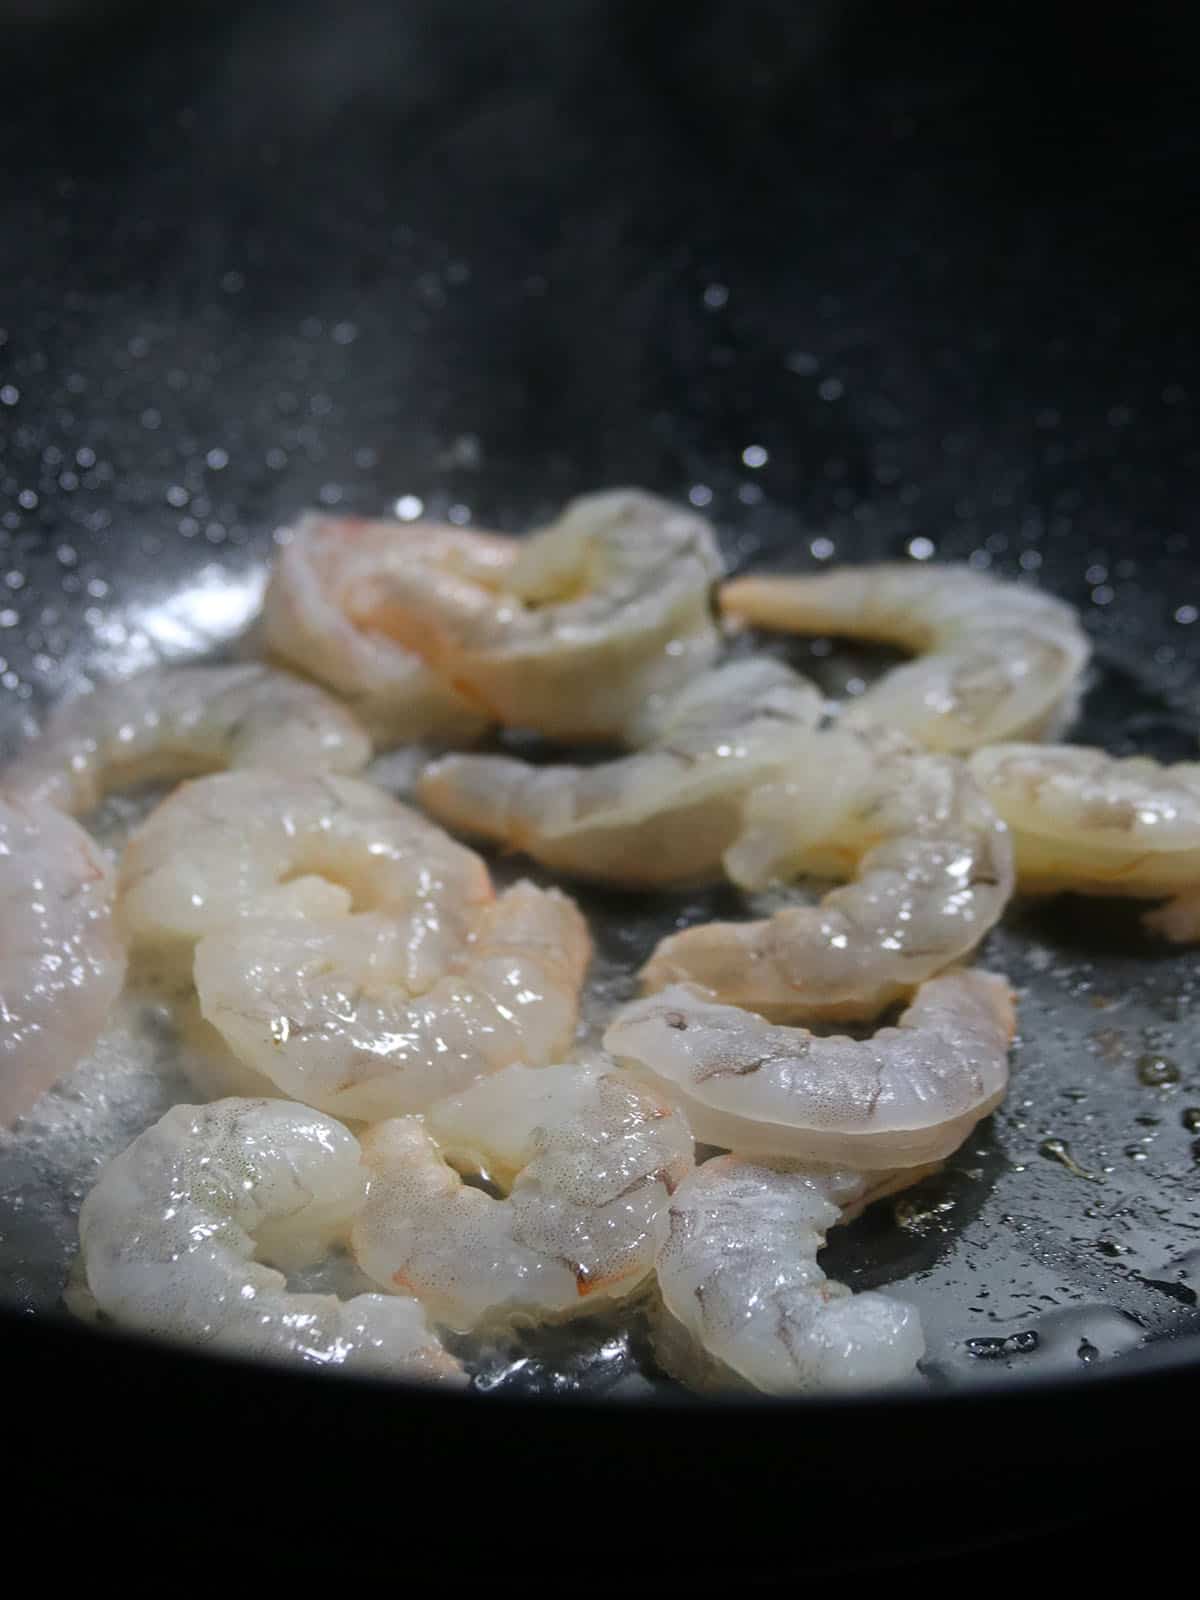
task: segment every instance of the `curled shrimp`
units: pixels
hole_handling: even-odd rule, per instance
[[[313,1264],[344,1236],[364,1203],[368,1182],[358,1143],[344,1127],[320,1113],[283,1101],[233,1098],[202,1106],[176,1106],[105,1168],[80,1212],[80,1242],[85,1286],[96,1307],[125,1327],[222,1351],[354,1372],[464,1383],[461,1365],[440,1346],[415,1298],[369,1293],[350,1298],[289,1292],[283,1270]]]
[[[777,1026],[736,1007],[714,1004],[693,988],[679,985],[625,1006],[605,1033],[603,1046],[619,1061],[646,1076],[681,1106],[698,1140],[745,1154],[872,1170],[905,1168],[943,1159],[960,1145],[974,1125],[1001,1101],[1008,1081],[1008,1048],[1016,1025],[1012,997],[1006,979],[977,971],[957,971],[923,983],[896,1027],[883,1028],[868,1040],[816,1036],[804,1029]]]
[[[276,560],[264,598],[263,629],[266,646],[273,657],[326,684],[348,699],[365,724],[380,736],[400,743],[427,737],[466,738],[480,733],[486,721],[477,710],[401,643],[375,627],[370,617],[389,578],[419,570],[446,580],[469,580],[488,588],[499,584],[516,557],[517,541],[498,535],[427,522],[405,522],[308,514],[302,518]]]
[[[393,1119],[369,1129],[362,1144],[371,1176],[368,1203],[353,1227],[352,1246],[361,1267],[378,1283],[416,1295],[436,1320],[461,1331],[511,1318],[559,1319],[594,1310],[596,1303],[626,1297],[648,1278],[667,1229],[667,1199],[692,1165],[693,1140],[684,1119],[650,1091],[602,1061],[528,1069],[518,1064],[431,1108],[424,1119]],[[485,1177],[503,1192],[502,1199],[462,1183],[463,1171]]]
[[[720,641],[712,614],[711,589],[723,570],[711,525],[697,515],[636,490],[587,495],[570,503],[558,521],[524,540],[500,590],[476,579],[416,567],[392,577],[371,616],[372,624],[413,650],[491,720],[566,738],[619,738],[649,698],[671,692],[713,661]]]
[[[92,839],[70,818],[20,795],[0,796],[0,1127],[10,1123],[84,1056],[96,1040],[124,982],[124,950],[113,921],[114,874]]]
[[[728,663],[699,676],[640,723],[637,753],[593,766],[537,766],[505,756],[451,754],[424,771],[416,791],[425,808],[449,826],[516,847],[550,867],[578,876],[637,887],[692,881],[719,874],[722,855],[739,831],[743,798],[820,721],[821,696],[783,664],[760,658]]]
[[[336,777],[294,781],[248,771],[197,780],[178,791],[153,813],[127,846],[121,872],[121,916],[138,946],[190,956],[201,1010],[243,1064],[299,1099],[338,1115],[366,1119],[408,1113],[518,1059],[539,1065],[555,1058],[571,1039],[590,944],[583,918],[565,895],[519,882],[496,899],[485,864],[432,823],[365,783]]]
[[[838,727],[810,738],[805,756],[759,786],[745,801],[739,834],[723,855],[726,873],[743,888],[758,889],[807,873],[830,877],[855,872],[854,882],[829,892],[817,905],[787,905],[767,919],[697,925],[662,940],[641,974],[647,991],[681,981],[702,985],[715,998],[777,1020],[865,1020],[974,949],[999,918],[1014,888],[1012,847],[1006,828],[958,759],[922,751],[900,736],[873,730]]]
[[[1167,900],[1166,904],[1143,918],[1147,927],[1172,942],[1200,940],[1200,763],[1161,764],[1146,757],[1119,759],[1092,748],[1011,744],[976,752],[970,762],[972,776],[1013,831],[1019,887],[1034,894],[1068,890],[1076,893]]]
[[[1046,594],[957,566],[929,567],[896,563],[851,567],[815,576],[746,576],[723,586],[720,604],[727,615],[758,626],[792,632],[838,634],[899,645],[919,653],[919,659],[889,671],[857,700],[847,714],[856,720],[906,732],[931,749],[960,753],[1003,739],[1055,737],[1074,716],[1090,648],[1074,608]]]
[[[365,766],[371,755],[370,741],[349,711],[313,684],[258,664],[174,668],[141,674],[66,703],[52,716],[47,727],[5,774],[6,785],[78,816],[95,808],[107,792],[143,781],[191,776],[228,767],[260,767],[280,772],[354,772]]]
[[[844,1285],[828,1280],[815,1260],[828,1230],[875,1195],[862,1175],[843,1171],[795,1171],[730,1155],[709,1160],[684,1177],[669,1204],[669,1235],[657,1258],[657,1278],[667,1321],[658,1329],[657,1344],[663,1363],[704,1386],[715,1379],[726,1386],[731,1378],[774,1395],[888,1384],[912,1375],[925,1350],[916,1308],[877,1292],[854,1294]]]

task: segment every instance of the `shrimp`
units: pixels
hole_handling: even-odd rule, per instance
[[[1012,997],[1006,979],[977,971],[957,971],[925,982],[895,1028],[884,1028],[867,1040],[815,1036],[804,1029],[775,1026],[740,1008],[714,1004],[694,988],[678,985],[624,1007],[604,1035],[604,1048],[617,1060],[646,1076],[681,1106],[698,1140],[742,1153],[878,1171],[924,1164],[947,1157],[1002,1099],[1008,1081],[1008,1048],[1016,1025]]]
[[[520,1059],[538,1066],[555,1059],[572,1040],[591,942],[575,904],[562,894],[519,881],[484,909],[434,982],[425,988],[408,978],[409,952],[404,930],[389,916],[365,914],[316,921],[252,920],[206,937],[196,947],[195,980],[201,1011],[241,1061],[293,1097],[340,1116],[370,1121],[410,1113]]]
[[[191,776],[227,767],[263,767],[279,772],[354,772],[364,767],[372,754],[369,740],[349,711],[312,684],[258,664],[177,668],[141,674],[65,703],[52,717],[46,730],[5,774],[6,785],[78,816],[95,808],[107,792],[144,781]]]
[[[712,528],[706,520],[640,491],[623,490],[581,497],[570,503],[558,521],[525,540],[499,591],[477,580],[418,567],[393,575],[370,616],[371,624],[416,652],[489,719],[559,737],[598,739],[620,737],[647,701],[671,692],[714,661],[720,639],[712,616],[711,590],[723,569]]]
[[[684,1177],[669,1204],[670,1231],[657,1259],[657,1277],[665,1314],[656,1336],[660,1359],[682,1377],[727,1385],[731,1378],[770,1394],[854,1389],[911,1377],[925,1349],[918,1311],[903,1302],[875,1292],[854,1294],[844,1285],[829,1281],[815,1260],[829,1228],[874,1196],[862,1175],[844,1171],[794,1171],[730,1155],[709,1160]]]
[[[404,980],[418,990],[438,976],[472,929],[477,914],[494,896],[484,861],[426,819],[364,781],[328,775],[300,779],[249,769],[192,780],[171,794],[130,837],[119,871],[119,913],[133,945],[189,957],[194,942],[248,918],[346,916],[352,911],[377,911],[391,918],[403,947]]]
[[[941,970],[963,959],[997,922],[1014,888],[1012,846],[1006,829],[957,758],[924,752],[893,733],[840,727],[814,736],[806,759],[792,762],[785,773],[763,784],[744,802],[741,832],[724,853],[725,872],[742,887],[756,889],[806,873],[837,877],[853,869],[855,881],[825,895],[818,905],[788,905],[765,920],[711,923],[686,929],[661,941],[641,974],[647,992],[678,982],[701,984],[717,999],[780,1020],[867,1020]]]
[[[76,823],[51,808],[14,795],[0,796],[0,1127],[8,1124],[81,1059],[95,1043],[124,980],[125,955],[113,921],[114,876],[97,846]]]
[[[339,1115],[367,1119],[413,1111],[518,1058],[540,1065],[554,1058],[573,1036],[579,991],[591,950],[586,927],[574,903],[558,892],[519,882],[496,899],[485,864],[427,820],[365,783],[334,777],[292,781],[250,771],[195,780],[168,799],[130,840],[121,868],[121,916],[135,943],[166,961],[191,958],[200,1008],[243,1064],[303,1101]]]
[[[728,663],[699,676],[643,721],[636,734],[644,748],[626,757],[592,766],[536,766],[505,756],[450,755],[427,767],[416,790],[427,810],[451,827],[518,847],[547,866],[580,877],[632,886],[652,886],[698,880],[720,874],[722,854],[738,833],[743,799],[819,723],[821,695],[781,663],[760,658]]]
[[[377,1282],[416,1295],[436,1320],[459,1331],[516,1317],[557,1320],[594,1310],[597,1303],[627,1297],[651,1276],[657,1250],[666,1237],[668,1197],[692,1166],[693,1140],[682,1117],[610,1064],[599,1061],[529,1069],[518,1064],[433,1107],[424,1119],[399,1118],[372,1127],[362,1143],[371,1178],[368,1202],[352,1229],[352,1247],[363,1270]],[[463,1183],[459,1171],[478,1174],[503,1191],[503,1199]]]
[[[517,542],[504,536],[426,522],[405,523],[309,513],[300,520],[276,561],[264,598],[263,633],[269,654],[343,694],[373,733],[398,743],[430,737],[458,740],[477,736],[487,719],[408,649],[376,628],[370,619],[381,589],[392,575],[406,576],[415,569],[449,579],[471,580],[489,588],[499,584],[516,557]]]
[[[465,1374],[427,1326],[424,1310],[414,1297],[366,1293],[345,1301],[333,1296],[290,1292],[283,1270],[317,1262],[344,1235],[366,1199],[367,1177],[357,1139],[333,1119],[285,1101],[229,1098],[204,1106],[176,1106],[106,1167],[82,1207],[79,1224],[83,1277],[96,1308],[126,1327],[223,1351],[359,1373],[463,1384]],[[88,1304],[77,1290],[72,1303]]]
[[[958,566],[933,567],[886,563],[844,569],[816,576],[747,576],[724,586],[719,600],[726,615],[758,626],[804,633],[834,633],[899,645],[920,653],[920,659],[897,667],[870,687],[847,714],[856,721],[897,729],[938,751],[963,752],[1003,739],[1055,737],[1074,717],[1091,648],[1073,607],[1048,595]]]
[[[972,776],[1013,831],[1019,888],[1035,894],[1067,890],[1082,894],[1168,900],[1167,904],[1143,918],[1148,929],[1176,943],[1200,940],[1200,762],[1164,765],[1145,757],[1118,759],[1094,748],[1010,744],[977,752],[970,761]]]

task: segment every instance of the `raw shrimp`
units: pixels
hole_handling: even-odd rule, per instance
[[[619,1013],[604,1035],[604,1047],[619,1061],[645,1075],[681,1106],[698,1140],[742,1153],[878,1171],[927,1163],[946,1158],[1001,1100],[1008,1081],[1008,1050],[1015,1024],[1012,996],[1005,978],[977,971],[958,971],[925,982],[897,1024],[859,1042],[843,1036],[817,1037],[803,1029],[776,1026],[736,1007],[715,1004],[683,984],[630,1004]]]
[[[447,825],[519,848],[550,867],[582,877],[634,886],[653,886],[719,876],[722,854],[739,829],[742,798],[764,775],[780,767],[790,751],[806,748],[821,715],[821,695],[783,664],[760,658],[729,663],[703,674],[674,695],[634,731],[642,749],[624,758],[592,766],[536,766],[505,756],[451,755],[426,768],[416,791],[424,806]]]
[[[368,1202],[353,1229],[352,1244],[360,1265],[375,1281],[416,1295],[438,1321],[463,1332],[485,1322],[521,1316],[545,1321],[594,1310],[596,1302],[627,1297],[649,1276],[667,1229],[667,1198],[692,1166],[693,1140],[682,1117],[609,1063],[588,1062],[529,1069],[518,1064],[431,1109],[424,1119],[402,1118],[378,1124],[364,1136],[363,1150],[371,1175]],[[463,1183],[458,1171],[476,1173],[504,1191],[501,1199]]]
[[[337,1114],[366,1119],[412,1111],[515,1059],[540,1064],[555,1058],[574,1034],[577,1000],[591,947],[581,915],[566,896],[521,882],[495,900],[485,863],[426,819],[366,784],[336,777],[292,781],[250,771],[196,780],[168,799],[130,840],[121,868],[121,915],[137,944],[163,959],[192,957],[201,1011],[245,1064],[290,1094]]]
[[[523,541],[501,591],[480,581],[418,567],[392,577],[370,617],[372,624],[415,651],[489,719],[566,738],[620,738],[648,699],[675,690],[714,660],[720,642],[712,612],[711,589],[723,570],[712,528],[704,519],[640,491],[624,490],[585,496],[570,503],[558,521]]]
[[[1012,744],[977,752],[970,762],[974,778],[1013,831],[1019,888],[1036,894],[1065,890],[1083,894],[1167,900],[1167,904],[1144,917],[1149,928],[1172,942],[1200,940],[1200,763],[1164,765],[1146,757],[1119,759],[1092,748]]]
[[[344,1117],[371,1121],[412,1112],[518,1060],[539,1066],[558,1057],[574,1038],[579,994],[591,949],[586,927],[574,903],[561,893],[520,881],[479,913],[469,933],[428,987],[408,978],[410,952],[404,930],[391,916],[370,913],[341,918],[252,920],[205,937],[196,948],[195,979],[201,1010],[239,1059],[293,1097]]]
[[[925,1349],[918,1313],[909,1305],[880,1293],[853,1294],[845,1285],[829,1281],[815,1260],[829,1228],[874,1196],[862,1175],[841,1171],[794,1171],[729,1155],[710,1160],[685,1177],[669,1203],[670,1232],[657,1260],[658,1281],[666,1316],[656,1337],[661,1360],[687,1380],[728,1385],[731,1377],[771,1394],[853,1389],[902,1380],[912,1374]]]
[[[0,1126],[7,1125],[75,1064],[92,1047],[124,982],[125,957],[113,920],[113,873],[96,845],[76,823],[51,808],[18,796],[0,796]]]
[[[1075,714],[1090,647],[1074,608],[1049,595],[961,567],[887,563],[847,568],[816,576],[747,576],[724,586],[720,600],[725,614],[759,626],[796,632],[840,634],[899,645],[920,653],[920,658],[888,672],[856,701],[847,714],[854,720],[903,731],[937,751],[964,752],[1002,739],[1052,737],[1063,731]]]
[[[405,523],[309,513],[300,520],[277,559],[265,594],[263,620],[265,644],[272,655],[345,695],[365,723],[381,737],[400,743],[427,737],[454,739],[474,737],[483,729],[486,718],[402,644],[375,628],[370,619],[382,588],[393,574],[405,577],[415,571],[473,581],[488,589],[499,584],[516,557],[517,542],[504,536],[426,522]]]
[[[431,822],[364,781],[328,775],[298,779],[250,769],[192,780],[171,794],[131,836],[120,867],[120,915],[132,940],[139,946],[189,955],[194,941],[248,918],[343,916],[354,910],[381,912],[391,919],[402,944],[404,980],[418,989],[434,979],[463,942],[494,893],[485,863]]]
[[[80,1211],[80,1241],[86,1287],[99,1310],[126,1327],[219,1350],[348,1371],[464,1383],[462,1368],[430,1331],[420,1303],[410,1296],[365,1294],[350,1298],[289,1292],[283,1270],[315,1263],[344,1235],[365,1201],[367,1178],[358,1143],[347,1130],[327,1116],[284,1101],[232,1098],[204,1106],[176,1106],[106,1167]]]
[[[785,773],[760,785],[745,801],[741,832],[724,853],[727,874],[744,888],[757,889],[807,873],[832,877],[855,871],[854,882],[830,892],[816,905],[787,905],[765,920],[709,923],[669,936],[660,943],[641,975],[647,991],[680,981],[700,984],[715,998],[778,1020],[865,1020],[972,951],[998,919],[1014,888],[1012,846],[1006,828],[957,758],[924,752],[899,735],[873,730],[836,727],[810,738],[806,758],[790,762]]]
[[[257,767],[305,775],[323,770],[346,773],[360,770],[371,757],[370,741],[349,711],[313,684],[257,664],[178,668],[148,672],[66,703],[52,717],[43,735],[27,748],[5,775],[5,785],[79,816],[96,807],[107,792],[142,781],[186,777],[227,767]]]

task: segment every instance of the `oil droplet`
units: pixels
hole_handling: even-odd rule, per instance
[[[1191,1149],[1193,1161],[1200,1166],[1200,1139],[1193,1142]]]
[[[1200,1132],[1200,1107],[1192,1107],[1184,1108],[1181,1118],[1184,1128],[1190,1132]]]
[[[1148,1152],[1140,1145],[1133,1144],[1125,1146],[1124,1153],[1128,1158],[1142,1163],[1148,1159]]]
[[[1140,1056],[1136,1064],[1136,1070],[1139,1081],[1146,1086],[1156,1087],[1178,1083],[1180,1079],[1180,1071],[1176,1063],[1169,1058],[1153,1053],[1148,1053]]]
[[[1075,1160],[1066,1141],[1056,1137],[1048,1137],[1038,1147],[1039,1154],[1048,1159],[1055,1160],[1066,1167],[1074,1175],[1091,1181],[1100,1182],[1099,1178],[1094,1174],[1081,1167]]]
[[[1099,1349],[1086,1338],[1082,1338],[1078,1347],[1077,1354],[1079,1360],[1084,1363],[1090,1363],[1096,1360],[1099,1354]]]
[[[984,1336],[967,1339],[964,1343],[966,1349],[973,1358],[985,1360],[1002,1358],[1006,1356],[1031,1353],[1038,1348],[1040,1341],[1039,1334],[1033,1330],[1026,1330],[1007,1337],[997,1336]]]
[[[1096,1249],[1112,1259],[1128,1253],[1128,1247],[1108,1238],[1102,1238],[1096,1241]]]

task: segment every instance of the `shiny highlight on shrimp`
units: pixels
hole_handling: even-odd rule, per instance
[[[843,635],[902,646],[919,656],[885,674],[847,709],[849,718],[907,733],[932,750],[961,753],[1004,739],[1056,737],[1074,717],[1091,648],[1074,608],[1048,594],[961,566],[887,563],[844,568],[812,576],[750,575],[724,585],[720,602],[726,616],[760,627],[798,633]]]
[[[685,1120],[651,1091],[603,1062],[559,1064],[532,1070],[518,1064],[431,1108],[424,1119],[405,1118],[379,1123],[364,1136],[363,1147],[371,1178],[367,1206],[354,1225],[352,1243],[358,1262],[377,1283],[416,1295],[438,1321],[460,1331],[516,1317],[557,1320],[594,1310],[597,1303],[627,1297],[652,1274],[656,1252],[666,1236],[668,1198],[692,1166],[693,1141]],[[485,1177],[503,1192],[500,1198],[462,1183],[461,1172]]]
[[[977,971],[959,971],[924,983],[896,1027],[883,1028],[867,1040],[816,1036],[804,1029],[775,1026],[740,1008],[714,1004],[693,988],[678,985],[624,1007],[604,1035],[604,1047],[620,1062],[647,1078],[681,1107],[698,1140],[740,1153],[872,1171],[916,1166],[946,1158],[1002,1099],[1008,1080],[1008,1051],[1016,1023],[1011,992],[1005,978]]]

